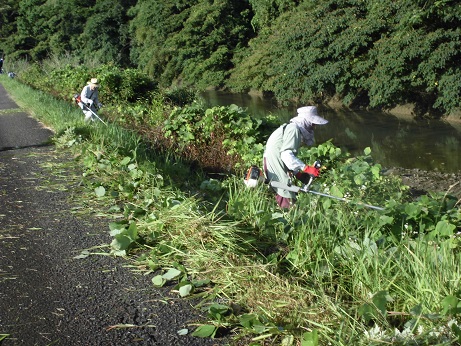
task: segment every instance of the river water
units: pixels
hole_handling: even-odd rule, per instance
[[[321,115],[330,121],[327,125],[316,127],[315,134],[317,144],[331,139],[334,145],[348,151],[354,155],[363,153],[363,148],[371,147],[373,160],[385,167],[417,168],[429,171],[435,170],[450,173],[461,172],[461,124],[451,124],[438,120],[416,120],[397,117],[386,113],[362,111],[336,111],[320,108]],[[296,108],[291,106],[283,107],[278,106],[273,100],[247,94],[234,94],[215,91],[208,91],[201,94],[209,106],[226,105],[234,104],[247,109],[252,116],[261,117],[272,114],[280,118],[281,124],[296,115]]]

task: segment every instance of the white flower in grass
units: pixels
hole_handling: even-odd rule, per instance
[[[363,332],[368,339],[378,339],[378,340],[384,337],[385,335],[385,331],[381,330],[381,328],[377,325],[376,325],[368,331]]]
[[[448,322],[447,324],[450,329],[451,329],[453,325],[457,325],[455,326],[459,327],[459,325],[457,321],[458,320],[453,319],[449,321]]]
[[[441,333],[437,331],[431,331],[430,333],[429,331],[429,336],[437,338],[439,338],[439,337]]]
[[[424,327],[421,325],[420,324],[417,328],[417,334],[423,334],[424,330]]]
[[[396,327],[395,329],[395,337],[402,340],[405,340],[413,337],[413,334],[411,330],[407,328],[400,332]]]

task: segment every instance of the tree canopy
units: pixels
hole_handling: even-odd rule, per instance
[[[384,108],[409,102],[417,103],[420,114],[442,115],[460,108],[461,74],[458,62],[461,56],[461,4],[454,0],[319,0],[249,0],[243,1],[221,0],[115,0],[4,0],[0,8],[0,51],[9,60],[23,59],[38,62],[50,57],[68,54],[78,57],[82,63],[90,60],[139,69],[151,76],[160,86],[183,85],[204,89],[208,87],[227,88],[233,91],[245,92],[253,89],[273,93],[279,101],[296,100],[303,102],[325,102],[334,97],[339,98],[345,105]]]

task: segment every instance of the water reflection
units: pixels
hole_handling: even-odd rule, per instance
[[[374,160],[386,167],[420,168],[426,170],[438,170],[444,172],[456,172],[461,171],[461,155],[459,151],[461,143],[461,131],[442,121],[403,119],[383,113],[361,111],[359,112],[333,111],[328,109],[321,111],[322,115],[329,120],[328,125],[316,127],[316,139],[318,143],[331,139],[334,144],[355,154],[361,153],[365,147],[371,147]],[[247,108],[249,113],[257,118],[272,114],[280,118],[281,123],[286,121],[295,115],[296,111],[294,106],[278,107],[274,101],[255,95],[226,93],[214,91],[208,91],[202,94],[209,106],[234,104]]]

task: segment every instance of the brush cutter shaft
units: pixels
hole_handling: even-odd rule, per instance
[[[300,193],[298,192],[311,193],[317,195],[334,199],[349,203],[351,203],[369,208],[382,211],[385,210],[384,208],[367,204],[359,202],[355,202],[351,200],[344,198],[334,196],[319,192],[311,190],[309,190],[306,186],[302,188],[297,186],[289,186],[285,184],[279,182],[273,181],[271,181],[269,185],[275,188],[279,188],[284,189],[291,192]]]
[[[86,105],[87,104],[82,103],[83,105],[86,109],[87,110],[91,112],[94,116],[104,124],[107,126],[107,125],[95,112],[91,110],[91,108]]]

